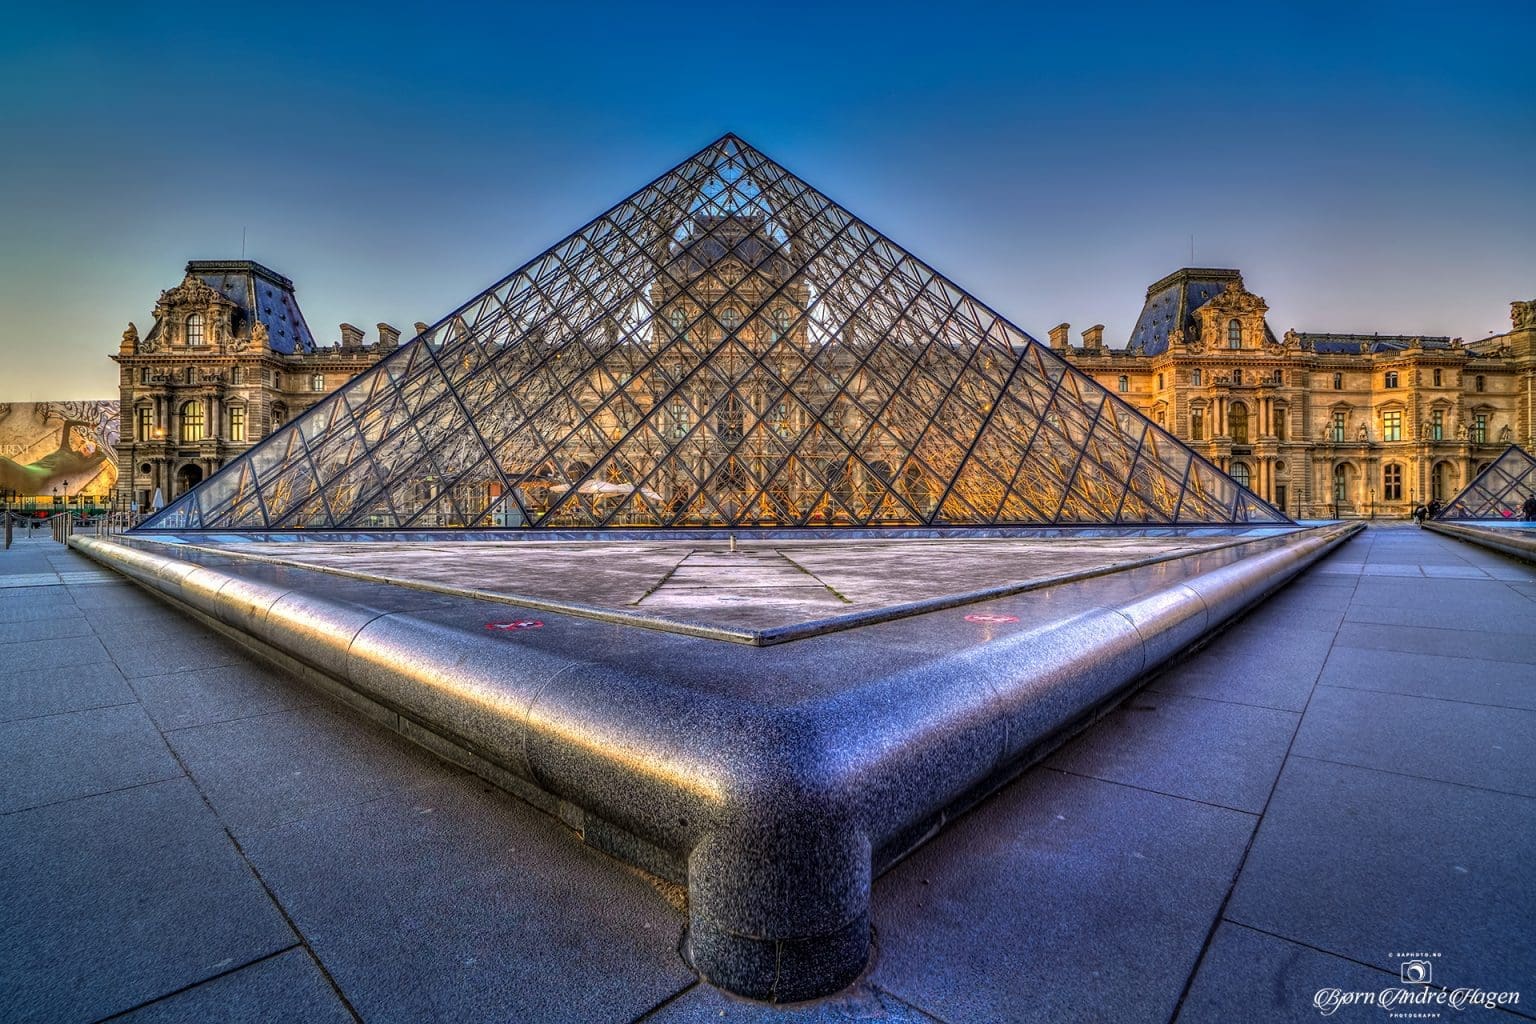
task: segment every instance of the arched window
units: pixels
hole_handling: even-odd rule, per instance
[[[1342,463],[1335,465],[1333,472],[1333,495],[1335,503],[1342,503],[1347,501],[1348,483],[1348,476],[1349,468],[1347,464]]]
[[[1234,444],[1248,444],[1248,411],[1243,403],[1235,402],[1230,407],[1228,414],[1229,434]]]
[[[775,340],[788,332],[791,321],[789,311],[783,307],[776,307],[772,313],[772,320]]]
[[[1250,486],[1250,471],[1248,465],[1242,462],[1237,462],[1232,464],[1231,471],[1231,476],[1237,483],[1246,488]]]
[[[1242,345],[1242,327],[1240,321],[1235,318],[1230,320],[1227,328],[1228,344],[1229,349],[1239,349]]]
[[[728,331],[733,331],[740,326],[742,319],[740,311],[735,306],[727,306],[721,311],[720,320],[723,327]]]
[[[188,316],[186,323],[186,345],[191,346],[203,346],[205,342],[205,321],[203,315],[198,313],[194,313]]]
[[[179,412],[181,428],[181,442],[188,443],[200,441],[204,438],[204,420],[202,403],[196,399],[182,404]]]
[[[1388,463],[1383,466],[1383,499],[1387,501],[1400,501],[1402,497],[1402,491],[1403,467],[1396,463]]]
[[[1129,389],[1128,376],[1124,375],[1118,376],[1117,388],[1119,393],[1128,393]]]

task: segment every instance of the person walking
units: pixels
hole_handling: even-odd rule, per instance
[[[1528,495],[1522,505],[1523,518],[1527,521],[1531,521],[1536,522],[1536,494]]]
[[[1412,511],[1412,517],[1416,524],[1422,527],[1428,514],[1427,508],[1422,504],[1416,504]]]

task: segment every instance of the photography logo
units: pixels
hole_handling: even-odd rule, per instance
[[[1434,982],[1436,962],[1440,960],[1441,953],[1416,951],[1388,954],[1388,960],[1398,962],[1399,983],[1373,991],[1360,989],[1322,988],[1314,994],[1312,1005],[1322,1017],[1331,1017],[1343,1008],[1373,1007],[1386,1019],[1429,1021],[1449,1019],[1470,1008],[1492,1009],[1519,1005],[1519,991],[1486,990],[1478,987],[1438,988]]]

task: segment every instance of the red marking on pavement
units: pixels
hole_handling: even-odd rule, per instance
[[[506,622],[502,623],[490,622],[485,623],[485,628],[497,630],[510,630],[540,628],[544,625],[541,621],[533,620],[517,620],[519,621]]]
[[[982,614],[978,613],[965,616],[965,620],[969,622],[982,623],[993,623],[997,624],[1019,622],[1019,617],[1010,615]]]

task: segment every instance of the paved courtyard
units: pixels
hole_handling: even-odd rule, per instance
[[[781,1021],[1315,1021],[1314,992],[1398,990],[1401,953],[1430,961],[1435,985],[1522,993],[1512,1011],[1444,1011],[1441,1019],[1512,1020],[1536,1015],[1536,567],[1409,527],[1372,527],[1199,650],[1171,666],[1087,732],[876,880],[876,960],[858,987],[828,1002],[786,1009],[740,1002],[698,983],[679,955],[682,894],[583,845],[556,821],[357,716],[50,540],[23,540],[0,556],[0,893],[0,1018],[22,1021]],[[1352,1004],[1327,1020],[1390,1020],[1381,1010]]]

